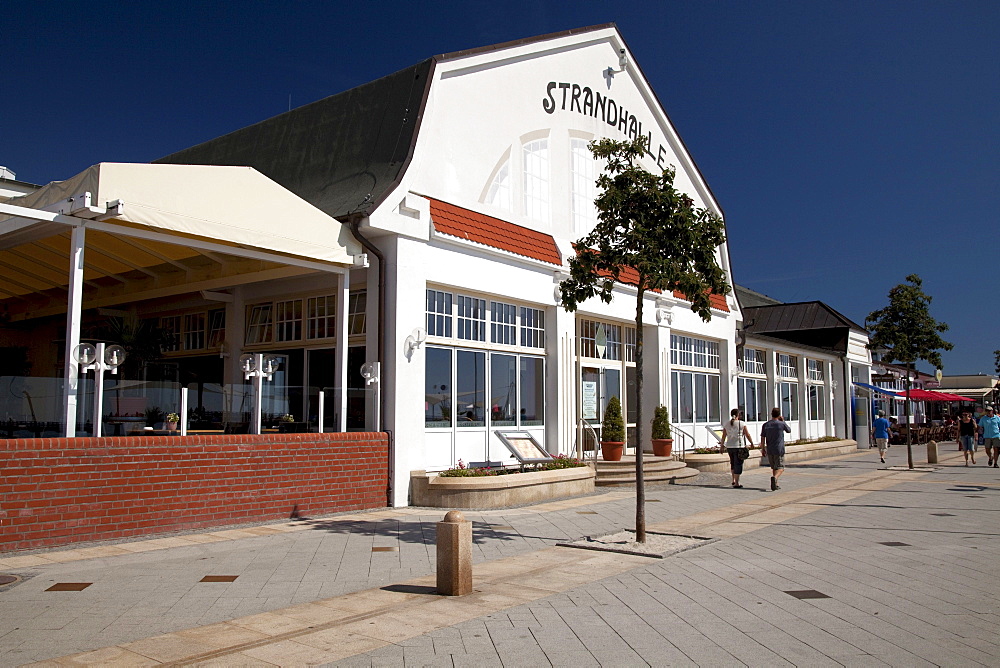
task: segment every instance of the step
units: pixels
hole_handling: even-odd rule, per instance
[[[644,470],[644,481],[648,483],[653,482],[666,482],[689,478],[696,476],[700,473],[695,469],[685,467],[664,472],[651,473]],[[634,474],[630,476],[619,475],[605,476],[599,475],[595,480],[595,486],[627,485],[636,484],[636,478]]]

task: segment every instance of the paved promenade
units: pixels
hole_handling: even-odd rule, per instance
[[[942,463],[931,473],[886,469],[874,450],[790,466],[777,492],[766,491],[769,474],[760,470],[744,475],[745,490],[732,490],[722,475],[705,473],[687,484],[651,486],[647,509],[648,529],[717,539],[662,559],[556,547],[562,541],[617,531],[634,523],[634,491],[624,489],[519,509],[465,513],[475,523],[474,594],[457,599],[434,595],[434,529],[444,511],[406,508],[111,545],[0,558],[0,574],[20,575],[22,581],[0,588],[0,665],[127,665],[545,666],[1000,665],[1000,577],[1000,469],[963,466],[952,444],[942,444]],[[905,447],[890,448],[888,465],[905,465]],[[923,462],[924,447],[914,447],[915,462]]]

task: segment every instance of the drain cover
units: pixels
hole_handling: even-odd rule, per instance
[[[234,575],[206,575],[198,582],[218,583],[222,583],[233,582],[239,577]]]
[[[830,598],[829,596],[816,590],[794,590],[790,591],[785,591],[785,593],[799,599],[815,599]]]
[[[3,574],[0,574],[0,586],[2,586],[16,582],[20,579],[16,576]]]
[[[898,547],[905,546],[909,546],[911,545],[903,542],[893,541],[889,541],[887,542],[880,542],[879,544],[886,546],[891,546]]]
[[[93,583],[56,583],[44,591],[82,591],[88,587]]]
[[[953,517],[956,515],[949,513],[931,513],[932,516],[947,517]]]

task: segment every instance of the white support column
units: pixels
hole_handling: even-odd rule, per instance
[[[350,275],[348,271],[337,275],[337,320],[336,374],[339,391],[335,393],[337,417],[335,428],[337,432],[346,432],[347,390],[347,365],[349,344],[348,339],[348,309],[350,282]]]
[[[76,430],[79,376],[79,369],[74,353],[80,342],[80,336],[85,239],[85,228],[81,225],[72,228],[69,255],[69,276],[66,318],[64,367],[65,371],[65,379],[63,395],[63,414],[65,422],[65,437],[76,437]],[[96,415],[95,420],[100,418]]]
[[[825,436],[832,436],[836,434],[835,425],[834,414],[836,402],[834,394],[837,390],[834,388],[833,367],[833,363],[824,361],[824,371],[826,400],[825,423]]]

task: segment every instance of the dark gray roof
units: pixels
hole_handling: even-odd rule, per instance
[[[781,304],[782,302],[778,300],[740,285],[734,285],[734,291],[741,308]]]
[[[755,333],[770,333],[797,330],[809,330],[847,327],[862,332],[866,332],[865,328],[857,324],[824,303],[819,301],[793,303],[744,308],[744,317],[749,329]]]
[[[855,330],[867,335],[866,330],[822,302],[815,301],[787,304],[778,304],[743,308],[744,326],[749,335],[767,335],[789,341],[840,352],[847,352],[849,330]]]
[[[331,96],[159,159],[156,163],[251,166],[333,217],[338,217],[376,206],[396,185],[411,157],[426,99],[434,59],[429,59],[411,67],[336,95]]]

